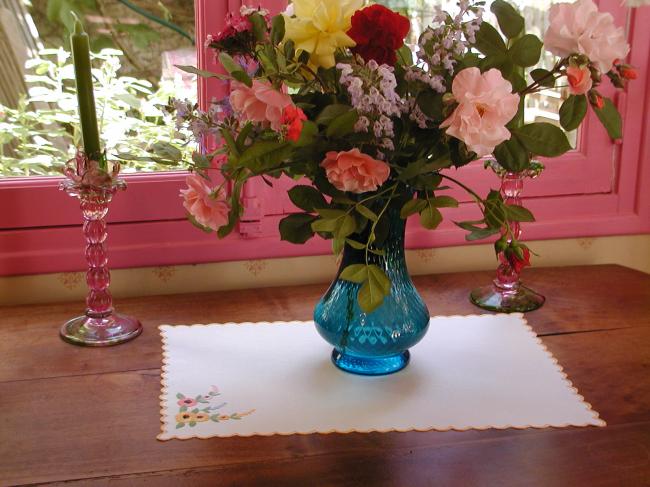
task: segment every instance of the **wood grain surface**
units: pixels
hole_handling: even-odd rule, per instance
[[[81,303],[0,308],[0,485],[220,486],[475,486],[650,486],[650,276],[618,266],[531,269],[526,271],[527,283],[548,297],[547,306],[525,316],[581,393],[609,425],[605,428],[584,428],[316,435],[158,441],[154,438],[160,429],[159,406],[161,346],[157,325],[167,324],[310,319],[313,305],[324,290],[322,285],[138,298],[117,302],[119,310],[140,317],[146,331],[135,341],[112,348],[95,349],[70,346],[57,338],[60,324],[80,311]],[[413,279],[434,315],[482,313],[466,300],[470,287],[490,281],[491,272],[429,275]]]

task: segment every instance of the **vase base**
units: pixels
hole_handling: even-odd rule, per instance
[[[511,292],[505,292],[500,290],[493,285],[490,285],[474,289],[470,294],[470,301],[477,306],[483,309],[491,311],[508,313],[517,312],[527,312],[535,310],[539,308],[544,304],[545,300],[544,296],[524,286],[520,286],[517,291]]]
[[[61,338],[65,341],[76,345],[96,347],[100,347],[116,345],[133,339],[142,333],[142,325],[138,320],[133,317],[112,313],[110,315],[99,318],[90,317],[85,315],[74,318],[64,324],[60,331]]]
[[[408,363],[410,358],[410,354],[408,350],[393,356],[377,358],[361,357],[347,354],[334,349],[332,353],[332,362],[340,369],[346,372],[359,375],[388,375],[402,370]]]

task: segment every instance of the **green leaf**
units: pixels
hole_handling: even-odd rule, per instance
[[[607,131],[610,137],[615,140],[622,138],[622,123],[620,114],[610,99],[603,97],[604,107],[601,109],[592,106],[598,118]]]
[[[484,228],[486,229],[481,229],[473,231],[465,237],[467,241],[473,241],[483,239],[500,232],[500,228]]]
[[[177,393],[176,396],[177,399],[185,399],[185,396],[181,393]]]
[[[315,216],[303,213],[299,213],[289,215],[281,220],[279,224],[279,229],[282,240],[297,244],[302,244],[314,236],[314,232],[312,229],[311,225],[316,218]]]
[[[338,224],[335,230],[335,237],[342,239],[355,232],[356,228],[356,221],[354,217],[349,214],[345,214],[343,217],[338,219]]]
[[[249,168],[253,172],[257,174],[265,172],[278,166],[290,156],[293,150],[290,143],[286,142],[270,141],[259,141],[247,148],[239,159],[239,164]]]
[[[182,160],[183,156],[183,152],[171,144],[167,142],[163,141],[157,141],[152,145],[150,150],[156,155],[164,159],[171,161],[178,162]]]
[[[508,220],[512,221],[523,222],[534,222],[535,220],[534,216],[528,209],[524,207],[519,205],[510,204],[505,206],[506,212]]]
[[[306,119],[303,123],[300,138],[292,144],[297,147],[304,147],[311,144],[314,138],[318,133],[318,126],[313,122]]]
[[[337,219],[319,219],[312,222],[311,225],[312,230],[316,232],[321,232],[332,233],[336,230],[337,224]]]
[[[376,265],[372,264],[368,266],[368,271],[369,277],[374,279],[380,288],[383,294],[386,295],[390,294],[391,286],[391,282],[384,270]]]
[[[254,13],[250,15],[249,14],[248,18],[252,25],[254,35],[257,42],[262,42],[265,40],[267,32],[267,27],[266,20],[258,13]],[[277,17],[282,17],[281,15]]]
[[[183,423],[177,423],[176,425],[176,429],[179,429],[184,427],[186,425]]]
[[[490,7],[491,12],[495,14],[501,31],[510,39],[517,37],[521,33],[524,28],[524,19],[512,5],[502,0],[495,0]]]
[[[479,51],[487,56],[495,55],[496,56],[507,53],[507,48],[499,32],[487,22],[482,22],[478,32],[476,34],[476,39],[475,46]]]
[[[229,77],[221,74],[213,73],[209,71],[201,70],[193,66],[181,65],[175,65],[175,67],[183,71],[188,73],[197,75],[201,77],[208,78],[228,79]]]
[[[534,35],[530,34],[526,34],[515,41],[509,51],[509,55],[512,61],[519,66],[526,67],[533,66],[538,63],[543,45],[542,41]]]
[[[442,95],[439,94],[431,90],[424,90],[417,95],[417,104],[421,111],[428,117],[434,120],[443,120],[443,108]]]
[[[333,104],[326,106],[316,118],[316,123],[323,125],[328,125],[336,118],[342,115],[351,111],[352,107],[348,105],[342,104]]]
[[[367,207],[360,203],[359,203],[355,205],[355,207],[356,211],[360,214],[372,221],[377,221],[378,217],[376,213],[371,210]]]
[[[272,19],[271,36],[271,41],[275,46],[281,43],[285,35],[285,21],[283,15],[277,15]]]
[[[390,281],[385,275],[383,271],[376,266],[369,266],[368,277],[359,290],[358,295],[358,300],[361,310],[366,313],[370,313],[379,307],[383,302],[385,296],[389,294],[390,290]]]
[[[587,112],[588,101],[586,95],[570,95],[562,104],[559,111],[560,123],[563,128],[568,131],[575,130],[582,122]]]
[[[345,267],[341,273],[340,272],[339,278],[348,281],[356,283],[361,283],[365,282],[368,278],[368,270],[366,264],[353,264]]]
[[[360,117],[356,110],[352,110],[335,118],[328,126],[326,131],[326,135],[331,138],[336,138],[341,137],[353,132],[354,126]]]
[[[458,201],[454,198],[446,195],[442,195],[431,199],[431,205],[437,208],[450,207],[457,208],[459,205]]]
[[[555,87],[555,79],[550,71],[544,69],[538,68],[540,69],[535,69],[530,72],[532,79],[537,82],[542,86],[547,87]]]
[[[322,194],[315,188],[311,186],[301,185],[297,185],[290,189],[288,192],[289,197],[293,204],[299,208],[307,212],[313,212],[317,208],[322,208],[328,204]]]
[[[336,219],[343,216],[346,213],[345,210],[338,209],[324,208],[317,208],[316,211],[321,217],[328,219]]]
[[[397,50],[397,59],[398,63],[405,67],[409,67],[413,65],[413,54],[410,48],[405,43],[401,48]]]
[[[366,246],[365,245],[365,244],[359,242],[348,238],[346,238],[345,241],[348,245],[355,249],[360,250],[364,250]]]
[[[420,213],[420,222],[423,227],[432,230],[438,227],[438,226],[442,221],[443,217],[439,210],[431,205],[427,205],[425,209]]]
[[[519,172],[526,168],[530,163],[530,159],[528,151],[524,148],[517,138],[513,136],[508,140],[503,142],[497,146],[494,151],[494,156],[499,164],[505,169],[512,172]]]
[[[233,60],[233,58],[226,52],[222,51],[219,55],[219,60],[222,65],[226,70],[232,77],[250,87],[252,86],[252,80],[239,64]]]
[[[564,131],[558,127],[549,123],[542,122],[528,124],[512,130],[513,133],[525,148],[530,152],[537,155],[549,157],[556,157],[568,151],[571,147]]]
[[[400,218],[405,219],[414,214],[419,213],[426,208],[428,204],[427,201],[419,199],[411,199],[405,203],[402,207],[400,211]]]
[[[238,147],[244,147],[246,140],[250,134],[253,128],[253,124],[251,122],[247,122],[243,128],[241,130],[238,136],[237,135],[236,143]]]

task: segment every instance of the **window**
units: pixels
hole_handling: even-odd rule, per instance
[[[639,68],[639,78],[617,97],[616,102],[624,118],[624,138],[621,144],[613,144],[592,114],[576,136],[576,150],[558,159],[546,161],[547,169],[541,178],[526,184],[524,195],[539,221],[525,226],[525,239],[538,239],[650,232],[650,196],[639,189],[650,187],[650,148],[645,141],[650,139],[650,125],[647,121],[649,79],[648,74],[650,33],[645,27],[650,21],[650,13],[646,8],[630,12],[617,0],[600,0],[600,6],[615,15],[617,25],[629,25],[629,39],[632,45],[629,63]],[[316,238],[301,246],[279,241],[277,224],[284,215],[295,211],[286,194],[293,181],[283,181],[271,189],[261,181],[248,184],[243,193],[245,213],[238,230],[224,241],[202,233],[187,223],[178,196],[185,174],[172,172],[127,175],[129,189],[115,198],[110,210],[109,247],[112,267],[176,264],[329,253],[330,243]],[[78,270],[84,268],[78,203],[57,190],[57,181],[50,178],[0,179],[0,207],[6,210],[0,214],[0,275]],[[414,221],[409,224],[408,246],[417,248],[464,244],[464,232],[453,225],[450,220],[470,219],[476,209],[460,191],[461,207],[447,212],[444,224],[436,231],[424,231]],[[201,69],[217,70],[213,55],[202,48],[202,38],[219,30],[227,11],[240,8],[240,0],[219,1],[197,0],[195,4],[198,63]],[[498,184],[498,179],[477,162],[457,173],[464,181],[483,194]],[[203,103],[225,94],[223,85],[211,80],[199,80],[199,100]],[[283,0],[264,0],[259,3],[275,12],[285,7]],[[401,0],[405,8],[413,4],[428,4],[417,0]],[[520,5],[537,5],[536,0],[519,0]],[[392,6],[400,0],[383,0]]]

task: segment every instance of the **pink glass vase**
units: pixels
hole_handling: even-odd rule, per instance
[[[498,257],[499,261],[495,279],[492,284],[474,289],[470,294],[470,301],[482,309],[500,312],[528,312],[539,308],[545,303],[545,297],[522,284],[518,270],[512,265],[502,252]],[[521,195],[524,179],[533,175],[525,171],[517,173],[508,172],[502,173],[501,191],[507,204],[521,205]],[[521,226],[519,222],[511,222],[511,230],[517,240],[521,234]]]
[[[86,300],[87,307],[84,315],[72,319],[64,324],[59,332],[65,341],[79,345],[100,347],[119,344],[137,337],[142,331],[142,326],[137,319],[116,313],[112,305],[112,297],[109,290],[110,276],[106,246],[107,231],[105,218],[108,212],[108,205],[116,192],[126,187],[123,180],[114,178],[99,186],[84,184],[67,179],[61,184],[61,189],[71,196],[79,198],[83,220],[83,230],[86,241],[85,255],[88,267],[86,280],[89,290]]]

